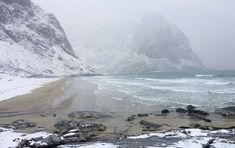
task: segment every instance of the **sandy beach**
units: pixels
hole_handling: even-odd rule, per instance
[[[128,136],[137,135],[148,133],[148,131],[143,131],[143,127],[140,123],[142,120],[161,125],[155,132],[164,132],[175,129],[178,129],[182,127],[189,128],[194,128],[195,124],[200,124],[201,128],[215,129],[230,128],[234,127],[235,123],[235,119],[226,118],[222,118],[212,114],[208,117],[213,121],[209,123],[202,120],[185,115],[176,113],[174,110],[170,110],[170,114],[161,114],[156,106],[137,103],[123,100],[103,99],[97,99],[95,92],[96,88],[96,85],[88,82],[79,78],[64,78],[48,84],[41,88],[36,89],[31,93],[0,102],[0,124],[8,124],[16,120],[21,119],[27,120],[36,123],[37,127],[21,130],[24,132],[34,132],[38,126],[39,127],[43,127],[51,132],[55,129],[54,124],[61,120],[72,120],[67,115],[72,112],[77,111],[96,111],[107,116],[103,118],[76,119],[79,121],[84,120],[94,123],[103,123],[107,128],[99,137],[103,139],[106,139],[118,137],[122,135]],[[145,117],[139,117],[132,121],[127,121],[127,118],[132,115],[136,115],[139,114],[149,114]]]

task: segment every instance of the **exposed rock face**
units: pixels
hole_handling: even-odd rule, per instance
[[[193,51],[189,41],[185,34],[176,26],[172,24],[158,14],[151,14],[143,17],[143,19],[138,22],[121,22],[117,25],[107,24],[107,26],[98,27],[89,29],[88,32],[94,36],[86,37],[83,38],[79,46],[81,47],[78,52],[82,59],[83,59],[92,66],[101,71],[110,72],[122,73],[154,71],[171,71],[192,70],[205,69],[200,59]],[[102,30],[97,29],[102,27]]]
[[[75,54],[60,24],[54,15],[45,13],[41,8],[33,3],[29,0],[0,0],[0,69],[0,73],[5,73],[15,75],[51,75],[49,76],[85,73],[90,73],[91,69],[82,63]]]
[[[198,56],[193,52],[190,44],[188,39],[184,33],[176,26],[172,24],[166,20],[160,15],[156,14],[151,14],[145,17],[144,17],[140,24],[138,25],[136,30],[133,35],[132,44],[133,48],[135,48],[139,53],[144,54],[147,59],[148,59],[149,65],[152,69],[159,70],[167,71],[176,70],[199,69],[204,68]]]

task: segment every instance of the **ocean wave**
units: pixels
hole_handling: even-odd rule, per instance
[[[205,84],[212,85],[223,85],[224,86],[229,85],[233,85],[233,82],[228,82],[214,81],[209,81]]]
[[[196,74],[195,77],[200,77],[198,78],[203,77],[235,77],[235,74]]]
[[[196,74],[195,77],[213,77],[217,75],[214,74],[210,74],[206,75],[200,74]]]

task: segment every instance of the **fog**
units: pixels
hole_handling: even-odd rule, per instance
[[[87,32],[92,28],[98,27],[102,29],[103,24],[118,24],[121,22],[131,22],[140,20],[143,15],[150,12],[155,12],[159,13],[172,23],[179,27],[187,36],[190,41],[192,48],[199,56],[207,67],[215,69],[235,69],[235,8],[234,10],[235,1],[229,0],[220,0],[216,1],[212,0],[147,0],[117,0],[119,1],[109,0],[32,0],[36,3],[43,7],[47,11],[52,13],[57,17],[64,29],[71,43],[75,50],[84,43],[83,38],[87,38],[87,36],[92,36],[92,32]]]

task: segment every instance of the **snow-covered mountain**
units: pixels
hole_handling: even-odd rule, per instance
[[[173,71],[188,70],[205,69],[199,57],[194,53],[186,36],[178,27],[165,20],[160,14],[152,13],[154,14],[145,15],[142,20],[134,22],[128,23],[124,21],[114,25],[107,24],[103,26],[99,26],[94,28],[88,28],[87,31],[90,36],[81,36],[79,44],[78,53],[83,61],[84,60],[90,65],[103,72],[135,72],[158,71]]]
[[[54,15],[46,13],[38,6],[33,3],[29,0],[0,0],[0,74],[4,74],[26,76],[36,75],[51,76],[66,75],[84,73],[92,73],[92,69],[85,65],[80,60],[75,54],[60,24]]]

